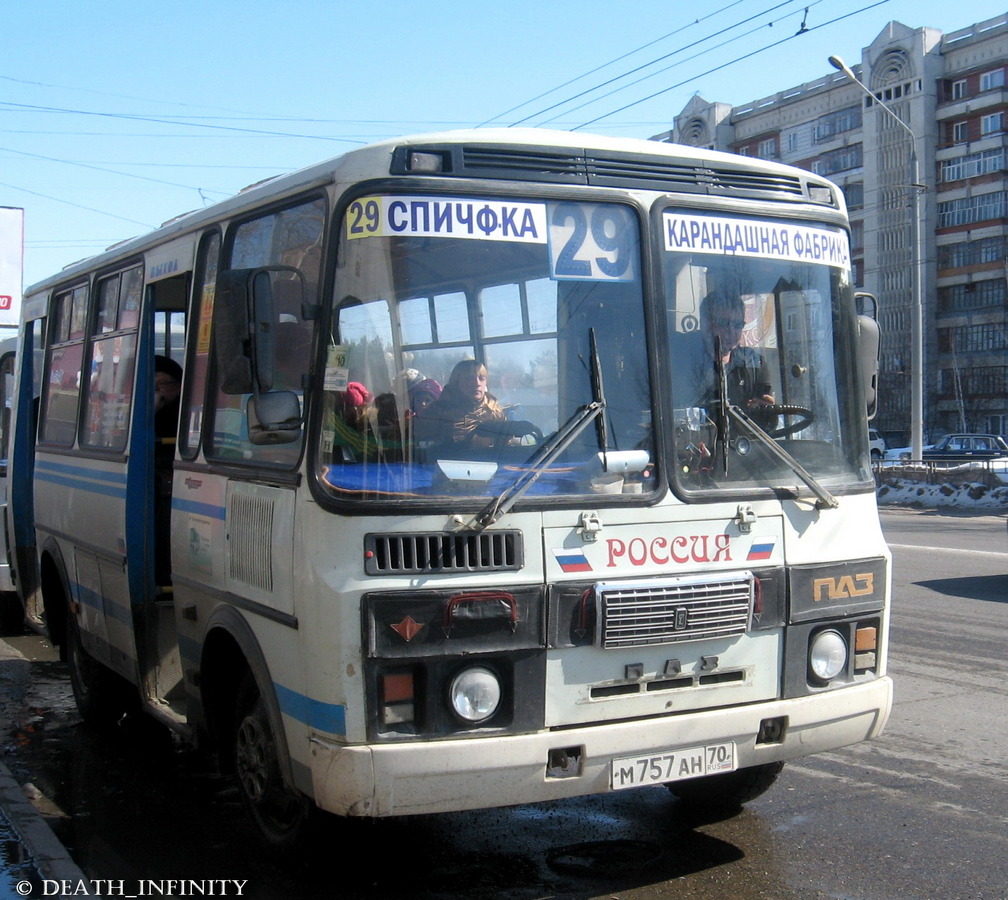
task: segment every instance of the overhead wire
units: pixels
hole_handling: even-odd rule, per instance
[[[633,75],[681,53],[691,48],[696,47],[721,35],[726,34],[752,21],[775,11],[796,2],[803,2],[803,0],[785,0],[762,11],[705,36],[690,44],[683,46],[623,73],[556,103],[513,123],[511,127],[516,127],[537,116],[542,115],[557,108]],[[754,29],[716,46],[700,52],[684,61],[695,58],[755,32],[761,29]],[[672,67],[667,67],[638,80],[616,90],[623,90],[667,70]],[[596,102],[618,91],[615,90],[596,98],[591,102]],[[569,113],[588,104],[583,104],[571,110],[565,110]],[[811,5],[815,5],[823,0],[814,0]],[[555,121],[557,117],[544,121],[549,122]],[[766,27],[765,23],[762,27]]]
[[[755,56],[766,51],[780,46],[800,36],[829,26],[887,3],[890,0],[877,0],[879,1],[815,26],[809,27],[804,22],[802,28],[796,33],[700,73],[673,85],[667,87],[581,124],[572,129],[576,131],[582,129],[676,89],[696,80]]]
[[[483,127],[545,97],[609,67],[652,46],[678,34],[708,19],[718,15],[747,0],[734,0],[732,2],[711,13],[696,19],[658,38],[652,40],[642,45],[567,81],[543,92],[538,95],[488,119],[475,127]]]

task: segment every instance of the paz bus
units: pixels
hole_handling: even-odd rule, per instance
[[[61,645],[82,717],[101,722],[132,702],[221,760],[265,842],[282,850],[300,841],[318,809],[343,816],[386,817],[519,804],[659,785],[688,802],[740,804],[769,788],[786,760],[871,739],[883,730],[892,702],[886,664],[891,560],[879,524],[866,437],[878,358],[876,323],[856,310],[844,196],[828,179],[770,162],[669,144],[535,130],[461,131],[391,140],[250,187],[229,200],[179,217],[30,287],[23,303],[12,441],[11,561],[28,618]],[[761,415],[734,397],[733,349],[705,335],[704,297],[731,295],[739,346],[761,364]],[[456,366],[474,360],[494,415],[448,414],[446,435],[433,435],[412,389],[422,381],[445,402]],[[152,384],[157,355],[174,355],[184,368],[177,436],[154,438]],[[170,442],[168,496],[155,488],[164,441]],[[35,430],[29,388],[37,373],[42,387]],[[156,573],[157,548],[169,548],[170,570]]]

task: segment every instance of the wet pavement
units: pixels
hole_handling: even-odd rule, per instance
[[[0,757],[0,900],[43,895],[45,882],[62,881],[78,882],[85,877],[50,827],[45,815],[44,797],[30,785],[23,785],[17,781]],[[5,639],[0,638],[0,753],[5,749],[19,725],[27,696],[32,691],[34,674],[29,667],[37,664],[37,660],[31,660]],[[47,656],[55,661],[55,651],[39,638],[30,638],[32,656]]]

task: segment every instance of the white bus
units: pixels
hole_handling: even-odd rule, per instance
[[[0,507],[3,511],[3,520],[6,521],[8,454],[17,340],[13,334],[8,337],[0,337]],[[23,624],[23,611],[12,581],[8,561],[8,543],[4,532],[3,554],[0,558],[0,635],[15,630]]]
[[[516,804],[664,784],[683,799],[739,804],[768,788],[786,760],[872,738],[884,728],[892,700],[886,662],[890,558],[879,525],[866,436],[873,380],[872,322],[857,314],[850,274],[848,223],[840,189],[822,177],[773,163],[660,143],[533,130],[479,130],[391,140],[250,188],[228,201],[185,215],[31,287],[24,300],[13,447],[12,560],[29,618],[64,648],[81,714],[101,721],[130,699],[192,741],[216,749],[266,842],[283,849],[303,837],[316,807],[343,816],[383,817]],[[158,354],[185,365],[169,500],[159,491],[151,384]],[[37,435],[29,423],[31,364],[42,366]],[[711,340],[710,294],[736,337]],[[754,398],[736,396],[758,361]],[[157,548],[170,547],[170,570],[156,571]],[[457,365],[477,387],[450,380]]]

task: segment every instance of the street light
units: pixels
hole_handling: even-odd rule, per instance
[[[910,140],[910,161],[912,170],[910,186],[913,198],[911,248],[912,256],[913,284],[911,313],[911,458],[917,460],[922,459],[923,383],[923,327],[922,304],[923,295],[922,256],[920,245],[920,186],[919,165],[915,144],[915,136],[907,124],[885,103],[869,90],[853,73],[839,56],[831,56],[827,59],[833,67],[840,71],[879,105],[907,134]]]

